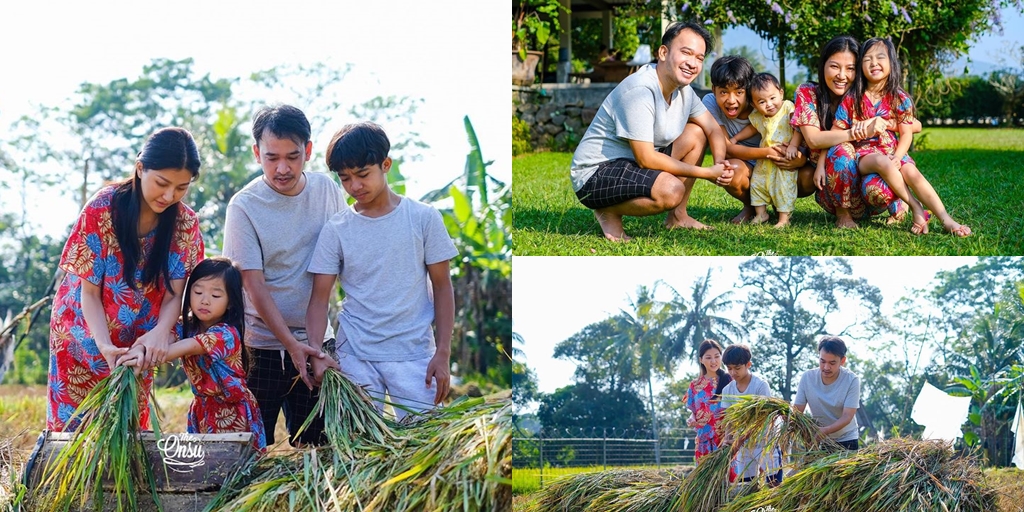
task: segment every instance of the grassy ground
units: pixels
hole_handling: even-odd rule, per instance
[[[930,128],[917,137],[918,149],[911,154],[957,221],[971,225],[975,235],[963,240],[941,233],[941,225],[933,221],[930,235],[916,237],[909,232],[909,216],[902,226],[886,226],[881,218],[862,223],[859,230],[836,230],[833,220],[809,197],[798,200],[790,228],[781,232],[768,225],[732,225],[728,222],[739,210],[740,203],[707,181],[697,183],[688,207],[691,216],[716,228],[712,231],[664,230],[664,215],[639,218],[627,216],[624,226],[633,241],[618,244],[605,241],[591,211],[581,205],[573,193],[568,173],[572,155],[567,153],[536,153],[513,158],[513,248],[516,255],[794,255],[1016,255],[1024,253],[1024,218],[1020,211],[1024,201],[1024,180],[1020,180],[1021,158],[1024,154],[1024,129],[999,129]]]
[[[1024,472],[1014,468],[986,469],[985,474],[991,487],[995,489],[998,494],[998,499],[996,512],[1024,512]],[[531,494],[539,488],[528,491],[524,490],[534,482],[539,470],[523,470],[515,469],[513,473],[513,512],[519,512],[524,511],[534,498]],[[561,476],[578,473],[600,471],[602,467],[587,467],[585,468],[550,468],[545,470],[545,483],[549,474]]]
[[[545,485],[558,478],[563,476],[582,473],[598,472],[613,467],[591,466],[589,467],[569,467],[547,468],[541,473],[540,469],[532,468],[514,469],[512,489],[514,495],[528,494],[535,492],[541,488],[541,477]],[[614,466],[615,469],[657,469],[653,466]],[[680,467],[680,472],[688,468]]]

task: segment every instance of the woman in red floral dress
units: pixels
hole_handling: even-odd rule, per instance
[[[192,135],[182,128],[164,128],[149,136],[137,160],[131,179],[103,188],[86,204],[65,245],[59,266],[66,274],[55,296],[50,322],[47,429],[57,431],[75,427],[71,415],[88,392],[108,374],[128,348],[139,343],[148,349],[142,366],[148,369],[162,360],[173,337],[174,326],[178,318],[185,278],[203,256],[204,250],[196,213],[180,201],[199,172],[200,158]],[[144,372],[140,404],[142,426],[149,429],[148,394],[152,384],[152,371]]]

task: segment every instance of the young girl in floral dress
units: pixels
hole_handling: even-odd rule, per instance
[[[263,423],[255,397],[245,383],[247,359],[243,342],[244,330],[244,309],[241,273],[229,258],[214,257],[201,261],[189,278],[186,287],[181,319],[176,328],[179,340],[171,345],[166,356],[167,361],[181,357],[195,396],[188,413],[188,433],[215,433],[252,432],[254,448],[265,451],[266,443]],[[145,353],[141,347],[129,352],[123,359],[124,364],[135,366]]]
[[[685,402],[692,415],[687,421],[688,425],[697,430],[695,461],[699,464],[699,459],[718,448],[721,443],[721,435],[716,427],[721,415],[722,408],[719,399],[721,391],[732,379],[721,367],[722,346],[714,340],[706,340],[698,347],[698,358],[702,374],[690,383]]]
[[[913,134],[914,111],[912,99],[900,86],[902,71],[893,43],[889,39],[873,38],[862,44],[858,61],[862,67],[862,73],[854,88],[837,108],[833,130],[845,130],[857,121],[880,117],[886,120],[889,128],[880,135],[854,143],[858,161],[858,170],[861,175],[878,173],[896,194],[910,205],[913,216],[912,233],[920,235],[928,232],[926,206],[942,223],[945,231],[959,237],[969,236],[972,232],[968,226],[957,223],[948,213],[938,195],[908,154]]]

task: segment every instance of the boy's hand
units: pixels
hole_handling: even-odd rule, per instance
[[[437,351],[430,361],[426,370],[425,385],[429,389],[432,379],[436,379],[437,387],[434,402],[435,405],[440,404],[449,393],[450,385],[450,373],[449,364],[450,354]]]
[[[326,355],[322,350],[316,349],[294,339],[294,342],[288,345],[287,350],[292,360],[294,366],[303,382],[304,382],[309,390],[312,390],[314,386],[313,380],[309,374],[307,366],[310,357],[322,362]]]
[[[323,358],[313,358],[311,361],[311,366],[313,373],[313,381],[315,386],[319,387],[322,383],[324,373],[329,368],[333,368],[340,372],[340,365],[335,361],[333,357],[327,357]]]

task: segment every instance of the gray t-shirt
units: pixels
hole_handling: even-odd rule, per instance
[[[636,160],[629,144],[630,140],[652,142],[657,149],[665,148],[681,135],[689,119],[703,114],[706,110],[690,85],[673,91],[670,103],[666,103],[659,83],[655,64],[649,64],[626,78],[606,97],[575,151],[571,166],[571,178],[575,192],[580,190],[601,163],[622,158]]]
[[[305,271],[322,227],[334,215],[343,209],[345,204],[340,187],[324,173],[305,172],[306,183],[302,191],[294,197],[278,193],[258,177],[233,196],[229,203],[225,222],[224,255],[237,262],[242,270],[262,270],[271,297],[286,323],[300,341],[304,340],[305,316],[312,289],[312,276]],[[245,343],[253,348],[266,349],[283,349],[282,345],[259,316],[252,302],[246,293],[246,320]],[[331,337],[333,333],[329,325],[326,337]]]
[[[822,426],[827,426],[837,421],[842,415],[844,408],[859,409],[860,384],[859,377],[844,367],[840,367],[840,372],[836,381],[829,385],[822,384],[820,368],[806,371],[801,377],[796,396],[794,400],[794,405],[808,405],[815,420]],[[829,435],[834,441],[851,441],[859,438],[859,426],[855,416],[846,427]]]
[[[361,215],[348,207],[331,218],[321,231],[312,259],[306,268],[311,279],[313,274],[338,274],[346,295],[339,316],[338,342],[340,348],[365,361],[410,361],[434,355],[435,347],[432,326],[434,311],[431,283],[428,276],[427,265],[449,260],[459,254],[445,228],[441,214],[434,207],[403,196],[397,208],[386,215],[374,218]]]
[[[741,478],[748,478],[755,477],[762,471],[768,474],[773,474],[781,465],[781,455],[776,452],[766,453],[762,443],[754,442],[738,452],[733,464],[737,474]],[[751,372],[751,379],[744,392],[739,392],[737,381],[733,380],[722,389],[721,407],[726,408],[739,402],[733,396],[748,396],[753,395],[771,397],[771,391],[768,383]]]
[[[724,126],[727,134],[727,138],[731,138],[741,131],[750,124],[749,119],[730,119],[722,112],[718,105],[713,92],[705,95],[702,99],[702,103],[720,125]],[[759,133],[755,133],[755,135],[739,142],[739,144],[745,146],[759,149],[762,137]],[[756,160],[747,160],[746,162],[753,168],[756,164]]]

